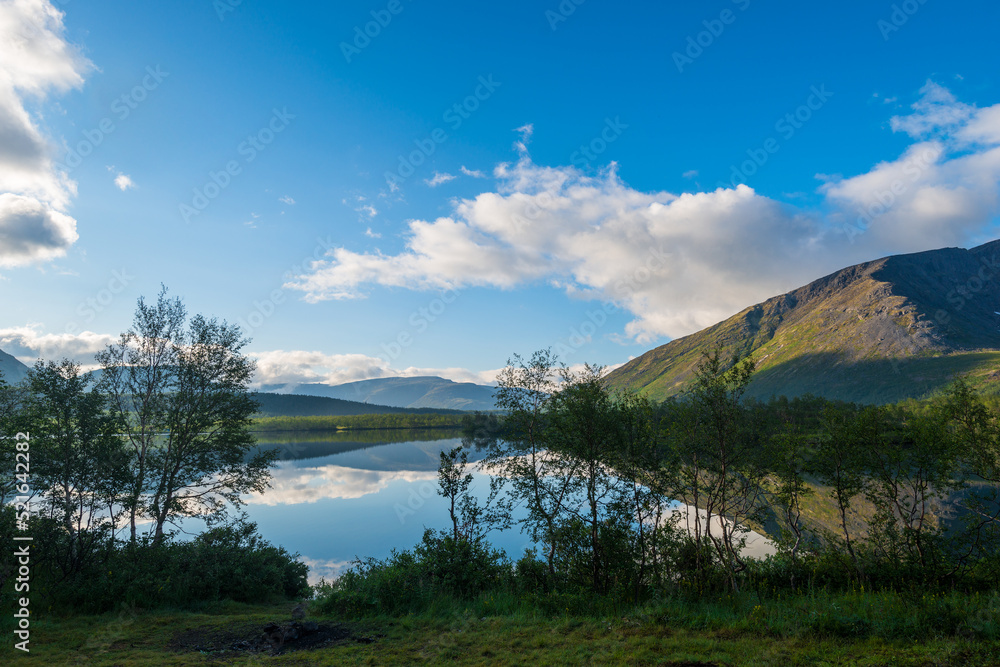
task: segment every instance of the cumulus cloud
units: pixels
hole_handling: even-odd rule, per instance
[[[10,193],[0,194],[0,267],[13,267],[51,259],[63,255],[66,249],[78,239],[75,219],[32,198]]]
[[[136,187],[131,177],[123,173],[119,172],[114,181],[115,185],[121,190],[124,191]]]
[[[43,333],[40,326],[35,325],[0,329],[0,348],[29,365],[39,358],[54,361],[64,358],[68,358],[81,364],[86,371],[97,367],[94,361],[94,354],[104,349],[107,345],[117,341],[115,336],[87,331],[78,334],[62,333]]]
[[[410,222],[406,252],[389,256],[334,248],[327,259],[288,285],[305,292],[307,300],[358,298],[369,283],[430,290],[482,285],[507,289],[534,281],[558,281],[574,295],[617,301],[639,316],[630,326],[631,336],[667,329],[690,331],[718,320],[766,293],[781,289],[785,271],[761,247],[761,238],[778,239],[771,251],[793,256],[809,243],[815,231],[809,221],[786,213],[778,203],[759,196],[747,187],[699,194],[640,193],[626,186],[612,169],[592,178],[571,167],[558,168],[540,167],[524,157],[516,165],[497,168],[500,190],[457,202],[454,217]]]
[[[390,377],[440,376],[458,382],[472,382],[482,384],[489,384],[495,381],[498,370],[475,372],[460,368],[421,368],[415,367],[393,368],[387,359],[359,354],[328,354],[317,351],[274,350],[256,353],[257,365],[257,384],[296,385],[310,383],[324,383],[334,385],[363,380]]]
[[[616,302],[635,316],[624,333],[641,342],[690,333],[715,323],[748,306],[850,264],[890,254],[965,243],[992,226],[998,211],[1000,172],[1000,105],[983,109],[960,103],[944,87],[928,82],[910,115],[892,118],[892,129],[909,134],[915,141],[899,158],[877,164],[868,172],[851,178],[830,179],[818,188],[825,200],[817,209],[801,209],[760,194],[745,185],[696,193],[639,192],[620,180],[613,165],[594,177],[568,166],[550,167],[535,164],[526,152],[532,126],[519,127],[518,162],[496,166],[497,190],[454,202],[451,216],[408,222],[405,249],[397,254],[361,253],[337,247],[285,286],[303,291],[307,301],[362,298],[372,284],[432,291],[477,286],[509,289],[544,281],[578,297]]]
[[[38,123],[38,115],[29,113],[25,105],[43,101],[49,95],[80,87],[92,65],[64,39],[63,15],[48,0],[16,0],[0,4],[0,147],[0,191],[17,198],[6,200],[0,213],[0,265],[11,266],[47,260],[64,254],[67,247],[76,241],[75,221],[65,213],[75,192],[75,185],[51,158],[53,150]]]
[[[992,229],[1000,204],[1000,104],[981,109],[958,101],[950,91],[929,80],[921,90],[921,98],[912,106],[913,114],[891,118],[891,129],[908,135],[916,141],[897,159],[879,163],[867,173],[825,184],[820,189],[835,207],[834,220],[841,222],[851,240],[863,232],[865,245],[885,253],[923,250],[940,246],[963,245]]]
[[[379,492],[395,481],[414,482],[437,480],[437,471],[402,470],[398,471],[367,470],[330,464],[316,467],[304,467],[294,462],[280,462],[272,471],[271,487],[266,491],[246,497],[246,503],[272,506],[311,503],[328,499],[352,499]]]
[[[388,376],[388,367],[382,359],[359,354],[330,355],[317,351],[288,351],[280,349],[257,353],[257,380],[263,384],[297,384],[323,382],[338,384],[354,381]]]

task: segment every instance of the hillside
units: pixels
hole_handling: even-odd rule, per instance
[[[719,345],[727,352],[750,354],[759,361],[749,394],[757,396],[813,394],[824,397],[870,403],[887,403],[910,397],[919,398],[937,391],[959,374],[966,374],[974,385],[997,389],[1000,379],[1000,240],[971,249],[950,248],[888,257],[842,269],[798,289],[750,307],[720,323],[647,352],[609,374],[609,386],[637,390],[659,400],[679,392],[691,380],[702,353]]]
[[[29,368],[24,364],[11,355],[0,350],[0,373],[2,373],[2,379],[7,383],[12,384],[17,382],[24,378]]]
[[[462,410],[493,410],[493,387],[468,383],[460,383],[434,376],[371,379],[334,386],[320,383],[293,385],[264,385],[263,391],[319,396],[400,408],[428,408]]]

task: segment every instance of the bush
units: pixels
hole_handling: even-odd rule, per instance
[[[314,589],[319,609],[327,613],[354,614],[397,614],[424,611],[439,603],[449,604],[451,600],[469,601],[485,591],[510,588],[513,580],[512,567],[502,552],[492,549],[482,540],[456,539],[448,533],[426,530],[421,542],[411,551],[394,552],[385,561],[372,558],[355,561],[354,566],[332,583],[323,582]]]
[[[510,583],[513,567],[503,552],[493,549],[483,539],[472,540],[460,537],[456,540],[452,535],[442,532],[435,534],[430,530],[426,530],[420,544],[414,549],[417,560],[435,591],[464,598],[470,598],[484,591]]]
[[[41,598],[44,607],[86,613],[100,613],[119,607],[122,602],[144,608],[187,606],[214,601],[258,602],[281,598],[285,599],[308,596],[310,591],[307,581],[308,567],[282,548],[272,546],[257,533],[255,523],[243,523],[211,529],[190,542],[166,541],[155,547],[145,543],[133,545],[106,539],[97,545],[79,570],[67,572],[52,555],[71,551],[70,536],[57,523],[34,520],[31,525],[38,556],[32,562],[32,590]]]
[[[526,550],[522,556],[516,563],[514,567],[514,580],[517,591],[525,593],[544,593],[550,591],[550,585],[548,567],[545,561],[538,558],[535,550]]]

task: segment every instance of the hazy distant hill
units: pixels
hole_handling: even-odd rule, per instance
[[[702,352],[720,344],[728,351],[737,350],[758,359],[758,370],[749,392],[756,396],[813,394],[847,400],[879,403],[924,396],[942,388],[958,374],[968,374],[972,383],[996,390],[1000,387],[1000,240],[970,250],[951,248],[888,257],[843,269],[798,289],[750,307],[720,323],[647,352],[611,373],[607,381],[614,387],[635,389],[658,400],[681,391],[691,379]]]
[[[256,393],[252,396],[258,401],[261,407],[260,412],[265,416],[338,416],[372,414],[397,414],[401,413],[416,414],[445,414],[458,412],[453,410],[427,408],[411,409],[366,403],[319,396],[291,394]]]
[[[460,383],[434,376],[373,379],[332,386],[320,383],[293,385],[263,385],[262,391],[321,396],[402,408],[439,408],[459,410],[493,410],[493,387],[468,383]]]
[[[0,371],[4,380],[10,384],[16,383],[24,377],[29,369],[29,367],[19,361],[14,357],[0,350]]]

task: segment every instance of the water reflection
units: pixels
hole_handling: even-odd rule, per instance
[[[370,432],[363,437],[354,432],[298,434],[259,438],[261,447],[279,449],[279,461],[273,472],[272,489],[246,497],[248,514],[268,540],[300,555],[311,568],[310,580],[333,576],[357,557],[387,558],[393,549],[409,549],[419,541],[425,528],[446,529],[449,519],[445,500],[437,495],[437,471],[440,453],[462,444],[459,438],[444,438],[442,431],[418,433],[399,431],[381,434],[381,441]],[[491,533],[489,540],[515,560],[532,544],[516,527],[502,533]],[[753,534],[750,554],[759,556],[774,551],[767,540]],[[488,476],[474,473],[473,492],[484,500],[489,488]],[[481,453],[470,452],[470,462],[482,459]]]
[[[268,540],[300,555],[310,567],[312,580],[337,573],[356,557],[386,558],[393,549],[407,549],[419,542],[425,528],[444,529],[449,519],[444,499],[436,494],[439,454],[461,444],[459,438],[374,442],[333,432],[322,438],[310,433],[308,439],[259,437],[260,447],[279,449],[279,461],[272,473],[272,489],[246,497],[248,514]],[[490,536],[496,546],[517,557],[530,542],[515,530]],[[488,478],[476,474],[473,490],[484,495],[488,492]],[[413,432],[397,432],[396,437],[414,436]],[[482,458],[473,452],[469,460]]]

